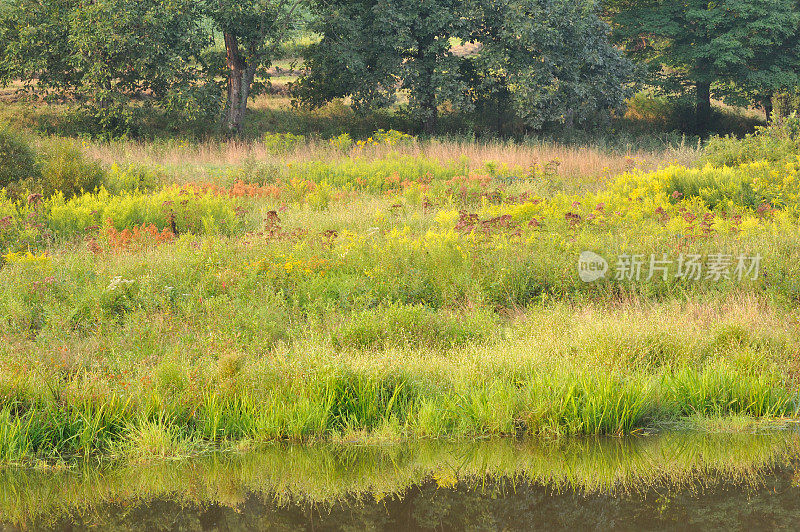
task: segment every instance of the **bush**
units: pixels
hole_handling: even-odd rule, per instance
[[[122,192],[147,192],[156,190],[161,182],[165,182],[166,178],[159,170],[151,168],[141,164],[132,164],[125,167],[121,167],[117,164],[113,164],[105,180],[105,188],[113,194],[118,194]]]
[[[59,140],[53,142],[45,151],[41,165],[42,171],[42,180],[41,187],[44,194],[50,196],[61,191],[67,199],[85,192],[93,192],[105,183],[106,173],[100,164],[87,158],[73,141]]]
[[[0,123],[0,188],[6,188],[17,183],[37,180],[40,175],[36,160],[36,155],[34,151],[25,141],[20,138],[20,134],[11,130],[10,126]]]
[[[344,133],[329,139],[329,143],[332,148],[337,151],[345,153],[349,152],[353,145],[353,141],[351,137],[348,133]]]
[[[749,162],[765,160],[771,162],[781,161],[791,156],[800,154],[800,117],[793,115],[792,116],[781,119],[766,127],[758,127],[755,133],[748,135],[741,139],[733,137],[714,137],[710,139],[705,149],[704,160],[714,166],[735,166]]]
[[[40,207],[49,213],[47,222],[49,230],[57,236],[66,237],[84,233],[88,227],[103,225],[109,221],[118,232],[144,225],[154,225],[159,232],[164,229],[175,230],[179,233],[211,233],[231,234],[237,227],[236,202],[230,198],[193,188],[173,186],[152,194],[137,192],[126,192],[119,195],[112,195],[102,187],[97,194],[87,193],[67,199],[61,194],[56,194]]]
[[[655,95],[645,92],[640,92],[627,101],[627,110],[622,123],[623,127],[630,130],[643,130],[651,133],[659,131],[664,132],[676,131],[684,133],[696,134],[695,103],[689,99]],[[712,110],[711,120],[708,126],[709,130],[721,135],[733,135],[740,137],[753,132],[758,126],[763,126],[763,121],[738,109],[714,105]]]
[[[266,133],[264,137],[264,145],[267,150],[274,155],[279,155],[293,152],[299,147],[305,144],[306,140],[303,135],[297,135],[290,133]]]

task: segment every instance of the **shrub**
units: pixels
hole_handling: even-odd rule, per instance
[[[266,133],[264,139],[264,144],[267,150],[271,153],[277,155],[293,152],[307,141],[303,135],[297,135],[290,133]]]
[[[100,163],[88,159],[74,142],[66,140],[59,140],[52,143],[45,151],[42,162],[42,188],[45,195],[49,196],[61,191],[67,199],[85,192],[93,192],[104,184],[106,174]]]
[[[21,138],[19,133],[12,131],[8,125],[0,124],[0,188],[4,188],[19,182],[38,179],[40,175],[34,150]]]
[[[133,191],[146,192],[156,190],[161,182],[166,180],[158,171],[141,164],[132,164],[123,168],[114,163],[107,174],[105,188],[114,195],[124,191],[135,192]]]
[[[383,129],[379,129],[371,137],[375,145],[386,145],[390,146],[405,145],[413,143],[414,139],[414,136],[392,129],[387,131]]]
[[[348,133],[341,134],[328,140],[331,147],[338,151],[346,153],[351,149],[353,145],[353,141],[351,137]]]
[[[694,102],[686,98],[677,98],[656,95],[646,92],[641,92],[628,100],[626,113],[622,122],[627,130],[642,130],[652,133],[653,131],[695,133]],[[743,136],[754,131],[758,126],[763,125],[763,121],[738,109],[719,106],[713,106],[709,130],[716,132],[721,135],[730,135]]]
[[[402,188],[406,184],[417,182],[427,183],[438,181],[446,181],[465,173],[464,161],[449,161],[444,164],[435,159],[423,156],[398,156],[394,155],[385,159],[369,160],[350,158],[335,162],[317,161],[297,165],[290,170],[292,177],[302,178],[318,184],[325,181],[333,187],[349,190],[357,189],[376,192]]]
[[[771,162],[777,162],[800,153],[800,118],[796,114],[776,122],[769,126],[757,128],[756,132],[741,139],[730,136],[726,137],[714,137],[709,140],[704,152],[704,160],[714,166],[735,166],[750,162],[765,160]]]
[[[211,229],[213,233],[231,234],[238,224],[235,200],[196,188],[171,186],[156,193],[126,192],[119,195],[111,195],[103,187],[96,193],[87,193],[67,199],[61,194],[56,194],[45,203],[43,209],[49,210],[48,227],[56,236],[65,237],[83,233],[90,227],[103,225],[110,220],[114,228],[120,231],[137,226],[153,224],[158,231],[168,228],[175,233],[200,233]]]

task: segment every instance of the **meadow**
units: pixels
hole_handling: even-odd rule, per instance
[[[542,140],[513,141],[414,137],[389,128],[363,135],[271,133],[236,142],[169,139],[103,141],[0,130],[0,248],[3,254],[0,276],[0,463],[106,456],[133,458],[188,456],[206,450],[274,440],[358,442],[495,435],[633,434],[693,419],[796,418],[800,410],[800,335],[796,303],[800,295],[800,148],[798,119],[791,118],[742,139],[716,138],[702,146],[686,141],[656,148],[567,146]],[[577,260],[587,250],[609,260],[606,278],[583,282]],[[687,265],[700,261],[703,268],[687,275]]]

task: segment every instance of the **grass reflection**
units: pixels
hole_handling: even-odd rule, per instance
[[[501,439],[472,442],[425,441],[390,445],[271,445],[244,454],[215,454],[189,460],[117,463],[100,466],[86,464],[66,469],[0,469],[0,522],[17,526],[51,523],[66,516],[79,515],[88,522],[94,512],[109,504],[131,506],[153,500],[168,500],[181,505],[241,507],[251,496],[273,505],[306,504],[331,504],[366,497],[379,501],[389,497],[402,497],[411,488],[433,480],[441,490],[457,486],[478,489],[485,480],[552,486],[555,491],[572,490],[590,494],[614,492],[636,493],[656,487],[667,490],[686,490],[722,482],[756,486],[776,467],[795,467],[800,454],[800,434],[793,432],[710,434],[692,432],[633,438],[579,438],[548,441],[527,441]]]

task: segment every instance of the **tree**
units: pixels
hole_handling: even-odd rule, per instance
[[[0,51],[0,84],[20,78],[28,92],[49,97],[74,100],[93,106],[103,129],[121,133],[130,125],[125,118],[130,110],[128,106],[133,99],[174,111],[184,106],[196,106],[198,99],[203,100],[201,107],[206,110],[214,99],[215,89],[204,76],[201,54],[210,44],[209,34],[201,27],[202,16],[193,0],[96,0],[90,3],[77,0],[13,0],[0,15],[0,23],[6,44]]]
[[[791,28],[800,26],[800,12],[793,12],[786,22],[787,39],[780,43],[768,43],[764,46],[754,47],[753,58],[729,79],[726,94],[740,96],[747,102],[758,105],[764,110],[767,123],[772,120],[774,101],[777,95],[795,90],[800,84],[800,30],[790,34]]]
[[[766,95],[788,83],[794,83],[798,62],[796,47],[789,44],[798,32],[798,2],[794,0],[721,0],[713,2],[706,0],[609,0],[609,9],[613,16],[616,39],[625,45],[631,56],[642,61],[650,67],[650,82],[669,92],[682,94],[692,91],[696,99],[696,126],[699,133],[706,133],[710,122],[712,96],[731,99],[748,95],[763,102]]]
[[[476,5],[473,39],[482,45],[476,61],[477,67],[490,86],[501,87],[492,91],[507,95],[514,112],[531,127],[538,129],[549,123],[558,122],[568,124],[583,123],[605,112],[622,109],[631,91],[634,69],[632,63],[609,42],[610,26],[599,18],[597,1],[589,0],[480,0]]]
[[[313,4],[318,22],[315,29],[322,35],[321,41],[310,49],[307,59],[307,73],[295,88],[295,95],[304,103],[317,106],[338,97],[351,96],[356,110],[387,106],[394,103],[399,91],[408,91],[410,112],[427,133],[433,132],[437,122],[439,105],[446,101],[458,100],[465,92],[459,76],[459,58],[453,54],[450,39],[463,36],[465,31],[464,2],[452,0],[326,0]]]
[[[296,26],[298,13],[302,0],[204,0],[206,12],[223,36],[226,54],[227,97],[224,123],[227,131],[232,134],[240,134],[244,127],[248,102],[256,77],[260,72],[265,74],[270,65],[279,46]]]
[[[634,66],[608,40],[609,26],[599,18],[594,0],[475,0],[468,2],[445,0],[360,0],[356,2],[334,0],[317,4],[322,41],[312,49],[307,59],[308,73],[300,82],[295,94],[304,102],[319,105],[336,97],[351,96],[356,107],[384,106],[393,102],[398,91],[407,90],[411,110],[426,132],[431,132],[435,127],[439,106],[446,102],[465,112],[488,107],[509,108],[530,127],[537,128],[552,122],[581,123],[601,112],[621,108],[628,93]],[[478,51],[466,57],[456,56],[451,45],[453,39],[471,42]]]
[[[77,0],[45,0],[40,2],[31,0],[9,0],[0,10],[0,55],[0,85],[5,86],[16,79],[21,79],[27,90],[33,91],[38,87],[42,92],[53,91],[63,94],[68,92],[78,84],[80,76],[70,64],[71,56],[69,18],[70,14],[78,5]]]

